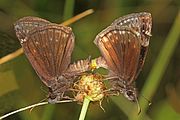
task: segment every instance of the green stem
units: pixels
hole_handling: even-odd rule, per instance
[[[83,104],[80,115],[79,120],[84,120],[86,115],[87,111],[90,101],[86,96],[83,102]]]
[[[66,0],[65,3],[64,11],[63,16],[63,21],[64,21],[72,17],[73,16],[74,4],[75,0]]]

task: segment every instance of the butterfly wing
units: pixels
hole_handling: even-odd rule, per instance
[[[151,36],[152,20],[151,14],[146,12],[142,12],[140,13],[134,13],[127,15],[126,15],[115,20],[111,25],[124,27],[128,27],[140,33],[141,33],[141,37],[142,37],[141,41],[141,45],[145,46],[149,44],[149,37],[146,36]]]
[[[74,46],[74,36],[72,32],[71,28],[54,24],[51,23],[42,27],[39,27],[35,28],[29,32],[27,36],[22,43],[22,46],[24,50],[27,57],[39,76],[47,86],[51,86],[51,81],[55,79],[56,77],[61,76],[66,69],[67,69],[71,59],[71,54],[73,50]]]
[[[151,14],[146,12],[142,12],[140,13],[135,13],[124,16],[117,19],[111,24],[111,26],[124,27],[130,29],[135,33],[139,35],[139,41],[141,45],[140,55],[139,56],[139,60],[137,68],[137,71],[135,75],[135,77],[136,79],[142,69],[142,67],[143,67],[146,56],[148,50],[150,35],[151,37],[152,20]]]
[[[102,55],[106,61],[108,66],[108,67],[114,75],[130,84],[133,80],[137,71],[140,54],[141,47],[140,40],[139,42],[140,36],[135,31],[126,27],[121,27],[121,28],[117,26],[110,26],[96,36],[95,43],[98,47],[100,50]]]
[[[139,59],[138,68],[138,69],[136,73],[136,77],[135,77],[136,79],[142,69],[148,50],[150,37],[151,36],[152,22],[152,18],[150,13],[144,12],[140,12],[142,13],[133,13],[119,18],[114,21],[111,25],[123,27],[127,27],[133,29],[133,30],[138,32],[139,34],[140,32],[141,51]]]
[[[28,33],[32,30],[37,27],[46,26],[44,25],[50,24],[50,22],[46,20],[41,18],[28,16],[29,17],[24,17],[20,19],[16,22],[15,22],[14,26],[16,33],[17,36],[20,41],[20,42],[24,40]]]

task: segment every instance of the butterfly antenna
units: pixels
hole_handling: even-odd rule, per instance
[[[139,104],[137,97],[136,99],[137,106],[138,112],[138,116],[141,112],[141,108]]]

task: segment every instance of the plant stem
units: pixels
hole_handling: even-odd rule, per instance
[[[84,17],[93,13],[95,11],[93,9],[89,9],[85,11],[67,20],[66,20],[62,23],[60,24],[67,26],[79,20]]]
[[[85,97],[83,103],[83,104],[80,115],[79,120],[84,120],[86,115],[87,111],[90,101],[87,97]]]
[[[49,103],[47,102],[41,102],[43,103],[39,103],[31,105],[27,107],[22,108],[9,113],[4,115],[0,117],[0,120],[1,120],[9,116],[14,114],[28,109],[33,108],[37,106],[45,105]]]
[[[13,111],[2,116],[0,116],[0,120],[1,120],[16,113],[18,113],[26,110],[29,109],[39,106],[41,106],[49,104],[48,102],[40,102],[42,103],[37,103],[32,105],[26,106],[28,107],[21,108],[17,110]],[[64,100],[62,101],[58,101],[57,104],[60,103],[67,103],[77,101],[75,100]]]
[[[72,17],[73,16],[74,6],[74,2],[76,1],[72,0],[66,0],[65,3],[64,11],[63,16],[63,21],[64,21]]]

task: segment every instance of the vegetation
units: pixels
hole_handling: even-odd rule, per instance
[[[180,117],[180,80],[179,82],[180,74],[180,49],[179,45],[180,27],[180,10],[179,12],[180,2],[177,0],[125,0],[127,1],[119,0],[99,0],[95,1],[85,0],[65,0],[67,1],[51,0],[1,0],[0,3],[0,21],[1,25],[0,30],[0,106],[0,116],[11,111],[39,102],[46,97],[48,89],[40,80],[23,53],[22,55],[22,50],[17,50],[21,47],[13,29],[13,23],[20,18],[24,16],[37,16],[56,23],[62,23],[72,17],[89,9],[94,9],[94,13],[76,21],[70,25],[76,37],[75,50],[74,48],[72,62],[81,59],[86,59],[90,54],[92,58],[99,57],[100,53],[97,47],[93,43],[95,36],[116,18],[130,13],[146,11],[151,13],[153,18],[153,23],[152,36],[150,40],[150,44],[148,54],[142,71],[136,81],[137,88],[140,94],[139,102],[142,110],[139,116],[138,114],[137,105],[132,103],[122,96],[117,96],[106,98],[103,101],[102,105],[105,110],[105,112],[101,109],[98,102],[94,104],[90,102],[87,113],[82,113],[86,116],[86,120],[124,120],[128,119],[133,120],[178,120]],[[11,116],[5,119],[9,120],[13,119],[24,120],[57,120],[61,119],[72,120],[78,120],[82,105],[73,102],[71,103],[66,103],[49,105],[36,107],[30,111],[28,110]],[[147,99],[152,103],[149,107]]]

